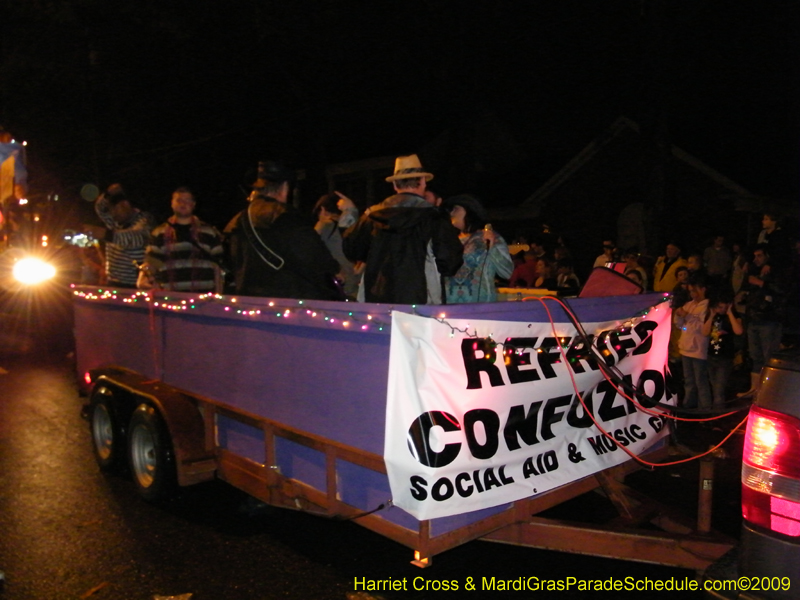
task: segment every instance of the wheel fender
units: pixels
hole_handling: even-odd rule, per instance
[[[215,475],[215,468],[205,470],[205,475],[198,476],[191,467],[195,464],[214,458],[214,453],[205,450],[205,425],[201,414],[198,408],[190,398],[183,394],[174,390],[159,389],[155,394],[147,395],[147,401],[152,405],[162,418],[169,434],[173,450],[179,485],[189,485],[198,481],[212,479]]]
[[[215,456],[214,451],[205,449],[205,423],[196,402],[188,395],[162,382],[147,379],[141,374],[118,367],[104,367],[92,371],[95,388],[103,384],[108,385],[119,398],[115,403],[119,411],[120,422],[127,424],[134,410],[143,402],[152,406],[163,420],[172,446],[179,485],[189,485],[214,478],[216,470],[213,460]],[[197,464],[204,464],[202,469],[196,468]]]
[[[174,450],[164,420],[154,406],[148,402],[141,402],[132,413],[129,429],[128,456],[133,481],[140,496],[151,502],[159,502],[172,496],[177,482]]]

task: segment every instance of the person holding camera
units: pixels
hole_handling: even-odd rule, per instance
[[[105,241],[105,258],[107,285],[114,287],[136,288],[140,265],[145,260],[145,251],[152,227],[152,220],[149,214],[135,207],[120,184],[114,183],[95,200],[95,210],[98,216],[104,223],[106,230],[95,233],[95,237]]]

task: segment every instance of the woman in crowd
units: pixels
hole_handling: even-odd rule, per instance
[[[744,284],[747,277],[747,253],[742,242],[735,241],[732,245],[731,286],[734,296],[734,306],[740,314],[744,314],[745,310],[744,294],[739,294],[744,288]]]
[[[733,306],[733,293],[728,289],[716,289],[709,300],[709,309],[702,327],[702,334],[710,339],[707,354],[707,364],[713,399],[713,406],[718,409],[724,406],[726,399],[726,393],[729,380],[734,367],[734,360],[736,353],[736,337],[745,333],[741,318]]]
[[[486,211],[478,199],[470,195],[460,195],[445,200],[444,207],[450,212],[452,224],[460,231],[460,239],[463,245],[463,264],[454,276],[445,278],[445,291],[447,304],[478,302],[490,302],[496,300],[495,277],[509,279],[513,270],[513,264],[506,241],[489,227],[486,227],[487,219]]]
[[[557,281],[554,263],[545,257],[541,257],[537,260],[536,267],[536,276],[532,287],[541,289],[554,290],[557,288]]]
[[[679,344],[684,380],[684,408],[710,409],[713,403],[708,373],[708,357],[709,335],[705,333],[703,328],[708,312],[707,288],[705,278],[702,274],[696,274],[689,280],[688,287],[691,300],[673,311],[673,321],[681,331]]]

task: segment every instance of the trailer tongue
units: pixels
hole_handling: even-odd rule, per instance
[[[661,405],[675,404],[665,364],[671,312],[659,294],[577,299],[565,308],[553,300],[449,306],[399,306],[118,290],[75,287],[76,361],[90,393],[92,437],[99,466],[111,472],[127,464],[141,496],[155,501],[173,487],[219,478],[271,505],[351,520],[415,550],[415,564],[426,567],[434,555],[476,538],[523,545],[702,569],[732,546],[732,541],[714,534],[699,534],[622,484],[624,476],[640,467],[633,454],[655,463],[666,455],[667,423]],[[620,511],[623,527],[592,527],[534,517],[546,509],[599,487]],[[656,521],[673,532],[634,529],[635,524]]]

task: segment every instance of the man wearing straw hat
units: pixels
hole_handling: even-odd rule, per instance
[[[367,263],[362,283],[365,301],[395,304],[421,304],[442,302],[441,276],[453,276],[462,263],[462,245],[458,237],[458,231],[451,223],[448,215],[427,202],[424,197],[427,182],[434,176],[424,170],[417,155],[397,157],[393,175],[385,179],[393,184],[396,193],[366,211],[359,221],[346,232],[343,247],[346,257],[353,262],[361,261]]]

